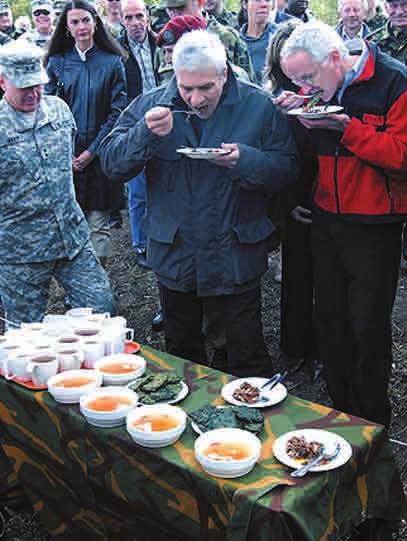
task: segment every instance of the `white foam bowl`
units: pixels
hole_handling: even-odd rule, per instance
[[[243,476],[251,471],[260,457],[261,447],[261,442],[255,435],[248,431],[235,428],[221,428],[206,432],[197,438],[195,442],[195,457],[207,473],[213,476],[227,478],[233,478]],[[244,442],[249,448],[249,457],[238,460],[231,459],[225,460],[210,458],[204,454],[210,445],[216,442],[227,442],[240,443]]]
[[[94,367],[103,377],[103,383],[106,385],[124,385],[133,380],[140,377],[144,374],[146,367],[146,361],[141,355],[127,354],[113,354],[105,357],[95,362]],[[126,363],[134,365],[134,370],[124,373],[118,374],[104,371],[103,368],[108,365],[115,364],[113,363],[121,364]]]
[[[77,369],[75,370],[69,370],[58,374],[48,379],[48,390],[55,400],[61,403],[68,404],[79,403],[81,396],[82,396],[99,388],[102,384],[102,375],[94,370]],[[77,378],[78,377],[83,377],[92,379],[91,383],[75,387],[63,387],[56,385],[62,381],[61,380],[73,378]]]
[[[171,445],[177,441],[184,431],[186,426],[186,413],[179,407],[167,404],[155,404],[142,406],[132,411],[127,415],[126,424],[127,431],[135,442],[142,446],[153,448],[165,447]],[[174,428],[163,431],[155,431],[148,432],[139,429],[134,426],[135,421],[148,414],[167,414],[177,419],[180,423]]]
[[[80,410],[87,420],[89,424],[99,427],[109,428],[119,426],[125,423],[126,416],[128,412],[137,406],[138,396],[135,392],[129,389],[110,386],[112,387],[103,387],[96,390],[85,395],[80,398]],[[130,399],[130,404],[126,405],[120,405],[116,410],[99,411],[89,408],[88,405],[91,401],[101,397],[116,397],[118,396]]]

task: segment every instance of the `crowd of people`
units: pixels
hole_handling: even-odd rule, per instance
[[[7,321],[39,321],[45,315],[50,282],[53,277],[64,287],[66,306],[90,306],[99,312],[116,310],[105,268],[111,252],[112,217],[128,206],[135,265],[155,271],[162,309],[154,320],[164,327],[167,352],[241,376],[270,376],[274,367],[263,338],[261,315],[261,277],[267,269],[269,250],[282,237],[281,351],[284,361],[290,369],[305,361],[316,378],[322,361],[330,395],[336,408],[389,426],[391,415],[388,387],[392,363],[391,314],[396,292],[402,247],[402,227],[407,215],[407,0],[339,0],[337,28],[318,21],[305,0],[242,0],[239,13],[228,12],[222,0],[164,0],[150,8],[141,0],[106,0],[102,6],[83,0],[54,3],[50,0],[32,0],[32,13],[14,24],[8,0],[0,0],[0,85],[4,95],[0,105],[0,294]],[[291,114],[319,94],[322,115],[311,118]],[[177,151],[187,148],[217,148],[208,159],[197,160]]]

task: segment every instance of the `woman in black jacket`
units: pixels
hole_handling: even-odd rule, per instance
[[[102,172],[98,156],[99,145],[104,136],[110,131],[120,113],[127,105],[126,83],[122,57],[125,53],[105,29],[102,21],[92,6],[83,0],[77,0],[66,4],[62,12],[51,40],[45,62],[50,80],[46,87],[46,92],[60,97],[71,107],[77,126],[73,163],[75,186],[77,199],[87,218],[91,231],[91,238],[97,255],[104,266],[110,251],[109,215],[111,210],[124,208],[124,188],[122,184],[113,184]]]

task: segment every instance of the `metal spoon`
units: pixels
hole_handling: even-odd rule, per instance
[[[314,459],[299,468],[292,471],[290,475],[293,477],[302,477],[311,469],[317,465],[324,460],[332,461],[339,453],[341,449],[340,443],[338,441],[333,452],[329,453],[325,452],[325,447],[323,446],[319,455]]]

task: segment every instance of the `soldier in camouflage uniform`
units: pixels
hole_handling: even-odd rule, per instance
[[[376,43],[382,50],[403,63],[405,65],[407,65],[407,0],[388,0],[386,3],[386,8],[389,14],[389,18],[386,24],[368,35],[367,39]]]
[[[207,30],[217,34],[225,47],[229,61],[233,64],[245,70],[251,81],[255,80],[254,71],[246,45],[235,29],[225,26],[220,23],[212,16],[202,11],[204,0],[162,0],[160,6],[167,8],[170,17],[174,17],[178,15],[191,15],[205,18],[207,22]],[[156,57],[156,65],[158,68],[158,72],[165,71],[165,61],[162,51],[158,49]]]
[[[165,8],[164,8],[159,5],[156,5],[149,8],[150,22],[150,27],[154,33],[158,33],[164,26],[169,20],[169,17]]]
[[[219,23],[239,30],[238,20],[237,17],[237,13],[230,11],[226,10],[224,6],[224,0],[205,0],[205,10],[216,19]]]
[[[385,4],[389,17],[385,25],[368,35],[367,39],[373,41],[384,51],[407,66],[407,0],[388,0]],[[407,261],[407,227],[404,223],[403,234],[403,259]]]
[[[32,16],[35,28],[31,31],[25,32],[19,39],[28,41],[28,42],[44,49],[47,47],[52,36],[53,28],[53,5],[51,0],[32,0],[31,9],[32,7]]]
[[[16,323],[38,321],[42,319],[46,310],[50,282],[53,277],[63,286],[72,306],[90,306],[99,312],[112,311],[112,295],[107,277],[96,257],[89,239],[89,231],[86,220],[75,198],[72,170],[73,138],[75,131],[75,123],[68,107],[62,100],[53,96],[42,96],[42,85],[49,80],[41,65],[42,51],[20,40],[5,45],[0,50],[0,83],[6,94],[0,104],[0,293],[7,319]]]
[[[13,18],[10,6],[7,0],[0,0],[0,32],[3,36],[0,36],[0,45],[4,44],[8,40],[4,40],[4,36],[6,36],[10,39],[16,39],[22,34],[18,32],[13,24]]]

